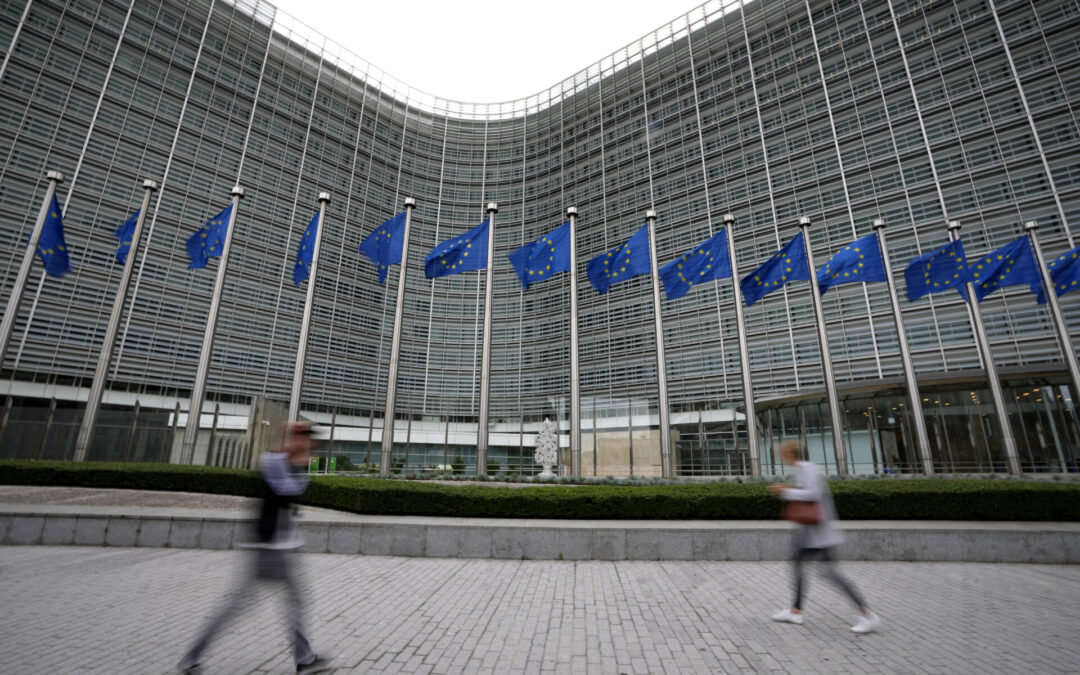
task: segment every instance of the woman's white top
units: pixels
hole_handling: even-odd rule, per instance
[[[801,461],[796,463],[793,480],[794,486],[783,490],[780,496],[787,501],[810,501],[819,503],[821,511],[821,519],[818,525],[797,525],[797,545],[802,548],[828,548],[843,543],[843,532],[837,526],[837,517],[824,472],[816,465],[810,462]]]

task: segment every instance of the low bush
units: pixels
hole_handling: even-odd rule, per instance
[[[260,496],[264,485],[255,472],[233,469],[152,463],[88,462],[82,463],[58,461],[4,460],[0,462],[0,484],[137,489],[171,491],[183,491],[244,496]]]
[[[700,519],[717,520],[776,519],[779,515],[779,500],[767,493],[764,483],[715,482],[654,485],[541,485],[525,487],[501,487],[477,483],[454,485],[363,477],[317,476],[302,501],[306,504],[365,514],[471,517],[588,519]],[[1037,480],[1004,480],[953,478],[929,478],[918,480],[835,480],[830,483],[839,516],[843,519],[936,520],[1080,521],[1080,484]],[[183,491],[258,496],[262,483],[254,472],[217,468],[135,463],[78,463],[17,460],[0,462],[0,484],[43,485]]]

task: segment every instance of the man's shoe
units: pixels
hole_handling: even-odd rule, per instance
[[[794,612],[790,609],[784,609],[773,615],[772,620],[779,622],[785,622],[800,625],[804,624],[804,619],[801,613]]]
[[[327,672],[333,668],[332,661],[330,658],[323,658],[316,656],[314,660],[306,664],[297,664],[296,673],[299,675],[303,674],[322,673]]]
[[[852,632],[859,634],[864,634],[872,632],[878,629],[881,623],[877,615],[871,612],[868,616],[860,615],[855,625],[851,627]]]

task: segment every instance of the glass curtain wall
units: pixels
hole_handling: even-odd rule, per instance
[[[922,392],[934,470],[938,473],[1006,473],[1007,464],[989,400],[989,390],[984,387],[954,388],[925,387]],[[1080,468],[1080,427],[1069,388],[1056,379],[1009,380],[1003,387],[1008,403],[1010,425],[1017,443],[1023,472],[1076,473]],[[914,432],[903,391],[897,390],[841,397],[849,473],[922,473],[921,465],[914,440]],[[776,448],[784,440],[800,440],[809,447],[811,459],[835,474],[836,463],[829,434],[827,409],[823,400],[808,400],[769,406],[758,415],[764,432],[763,472],[784,473]]]
[[[1080,10],[1072,0],[904,2],[881,0],[713,0],[538,94],[506,103],[468,104],[418,92],[263,1],[37,0],[0,4],[0,96],[0,286],[9,295],[50,168],[68,176],[58,190],[74,269],[62,279],[43,278],[36,264],[0,376],[12,384],[11,425],[48,429],[77,425],[119,278],[112,232],[137,207],[140,178],[159,179],[104,399],[110,412],[140,402],[136,426],[187,408],[219,260],[189,271],[183,243],[201,224],[224,208],[232,185],[244,185],[210,367],[204,422],[218,405],[230,426],[244,425],[256,400],[288,402],[306,286],[291,283],[292,258],[321,190],[330,191],[316,290],[300,411],[334,431],[351,463],[377,463],[384,428],[395,428],[392,465],[404,473],[454,465],[475,473],[485,273],[471,272],[429,281],[422,260],[433,245],[476,226],[497,201],[488,471],[531,473],[536,432],[545,418],[557,423],[569,447],[569,281],[564,273],[523,292],[505,256],[564,222],[566,206],[579,207],[578,262],[583,474],[650,477],[661,473],[657,346],[649,275],[639,276],[597,294],[585,277],[588,260],[624,242],[657,210],[657,254],[662,265],[718,231],[731,212],[739,279],[795,235],[798,216],[812,218],[810,243],[819,262],[885,218],[893,269],[947,241],[944,220],[959,219],[968,255],[981,255],[1019,236],[1022,221],[1035,219],[1048,257],[1074,247],[1080,180],[1073,158],[1080,147]],[[749,451],[731,281],[722,280],[661,304],[675,471],[690,477],[747,472]],[[848,285],[830,290],[823,303],[836,378],[841,388],[895,393],[843,400],[848,463],[856,472],[911,471],[917,454],[895,384],[902,375],[896,330],[883,285]],[[750,367],[767,471],[781,438],[806,438],[816,460],[835,468],[827,408],[767,403],[813,396],[824,384],[808,285],[798,281],[746,309]],[[996,364],[1009,372],[1048,372],[1048,383],[1010,384],[1013,425],[1025,470],[1053,471],[1076,466],[1076,418],[1048,314],[1023,287],[988,296],[982,307]],[[945,294],[903,303],[905,329],[920,379],[976,381],[982,367],[963,300]],[[979,388],[924,395],[934,460],[942,471],[996,471],[1003,462],[988,397]],[[383,420],[398,266],[383,286],[356,247],[373,228],[402,209],[405,197],[417,199],[408,264],[396,420]],[[219,464],[222,455],[207,428],[195,461]],[[49,452],[68,457],[73,435],[49,431]],[[1078,294],[1063,298],[1071,335],[1080,333]],[[102,416],[100,439],[117,439],[125,426]],[[163,446],[131,458],[172,458],[172,446]]]

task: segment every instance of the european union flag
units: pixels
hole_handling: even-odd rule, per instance
[[[1072,291],[1080,289],[1080,246],[1050,261],[1047,266],[1056,295],[1061,296]],[[1041,287],[1038,293],[1040,305],[1046,302],[1045,294]]]
[[[970,263],[968,269],[979,303],[987,295],[1002,287],[1013,285],[1028,285],[1033,293],[1039,294],[1042,286],[1038,267],[1028,237],[1025,235],[994,251]]]
[[[489,219],[485,219],[482,223],[464,234],[438,244],[425,259],[425,274],[427,278],[436,278],[468,271],[486,269],[489,238]]]
[[[206,267],[209,257],[220,257],[224,246],[232,205],[230,206],[208,221],[195,233],[188,239],[186,244],[187,252],[191,262],[189,269]]]
[[[363,240],[359,247],[359,251],[366,256],[378,267],[379,284],[385,284],[390,265],[401,264],[404,239],[404,228],[406,211],[396,215],[379,226]]]
[[[116,253],[116,261],[122,265],[125,264],[129,253],[141,208],[133,214],[121,225],[117,229],[113,234],[120,241]]]
[[[308,278],[310,273],[310,269],[313,259],[316,238],[318,229],[319,213],[317,212],[306,228],[300,243],[297,253],[293,273],[294,285],[298,285],[304,280]]]
[[[801,231],[781,249],[756,270],[741,280],[740,286],[746,306],[751,306],[763,297],[791,281],[800,280],[810,281],[810,274],[803,237]]]
[[[587,276],[599,293],[606,293],[610,285],[627,280],[635,275],[651,273],[648,226],[646,223],[626,243],[590,260],[587,267]]]
[[[833,286],[853,282],[883,282],[887,281],[883,258],[877,235],[872,234],[854,241],[837,252],[817,273],[819,291],[822,296]]]
[[[45,219],[38,243],[38,253],[42,260],[47,274],[54,277],[61,277],[71,269],[65,241],[62,219],[62,213],[55,194]]]
[[[954,289],[963,294],[963,288],[968,279],[966,260],[961,240],[958,238],[941,248],[913,259],[905,271],[908,301],[913,301],[925,295]]]
[[[660,268],[660,278],[664,285],[666,295],[668,299],[676,299],[682,297],[695,285],[700,285],[718,279],[731,277],[732,273],[725,230],[720,232],[700,244],[692,250]]]
[[[569,271],[571,267],[570,256],[570,223],[566,222],[558,228],[534,241],[519,248],[508,255],[510,261],[525,290],[533,283],[548,279],[557,272]]]

